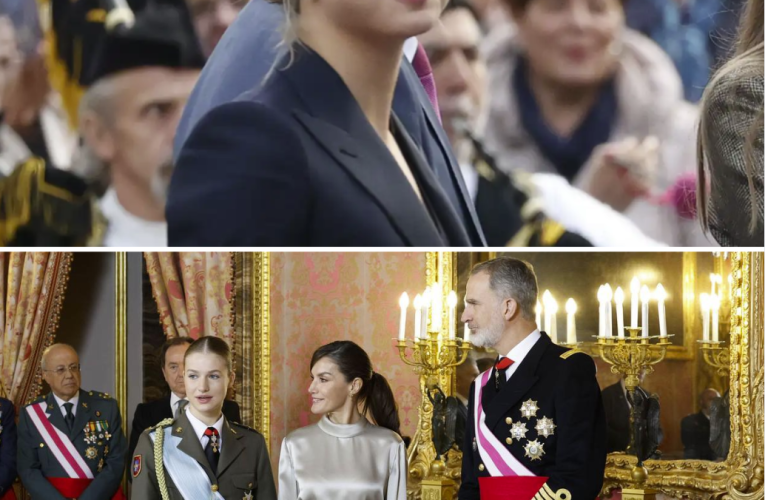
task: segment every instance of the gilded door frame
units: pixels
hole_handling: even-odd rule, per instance
[[[235,300],[236,318],[235,330],[242,343],[241,348],[243,360],[251,360],[251,363],[243,363],[242,384],[242,413],[243,419],[264,436],[270,452],[270,376],[271,372],[270,359],[270,272],[271,254],[267,252],[238,252],[234,254],[236,271],[235,286],[237,295]]]

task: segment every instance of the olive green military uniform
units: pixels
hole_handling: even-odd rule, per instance
[[[80,390],[74,422],[70,431],[63,414],[52,393],[38,398],[20,412],[18,427],[18,470],[21,481],[33,500],[63,500],[64,498],[46,478],[69,478],[67,473],[48,446],[32,420],[27,409],[31,406],[46,402],[44,413],[52,425],[65,434],[93,473],[94,478],[79,500],[103,500],[111,498],[119,488],[125,465],[127,446],[117,402],[104,393]]]
[[[131,461],[132,489],[131,498],[138,500],[162,500],[157,474],[153,439],[161,429],[172,425],[172,436],[181,438],[176,448],[195,460],[207,475],[210,485],[210,499],[215,491],[226,500],[276,500],[276,490],[264,436],[256,431],[243,425],[229,422],[225,419],[221,433],[221,448],[217,473],[211,470],[200,441],[186,415],[187,407],[173,420],[168,419],[142,433]],[[164,476],[169,498],[164,500],[184,500],[180,490],[173,482],[166,470]],[[173,445],[168,441],[164,441],[164,449]]]

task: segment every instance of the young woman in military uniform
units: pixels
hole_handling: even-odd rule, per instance
[[[188,403],[175,419],[167,419],[142,433],[131,463],[133,482],[131,498],[143,500],[172,500],[195,499],[233,500],[276,500],[276,492],[265,441],[262,435],[247,427],[227,421],[222,412],[223,401],[234,380],[230,348],[223,340],[213,337],[203,337],[193,343],[186,351],[184,376]]]

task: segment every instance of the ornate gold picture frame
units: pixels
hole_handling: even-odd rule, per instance
[[[754,500],[763,498],[763,273],[763,253],[737,253],[731,254],[734,298],[731,314],[730,361],[729,379],[730,387],[731,445],[727,460],[720,462],[693,460],[647,460],[644,465],[648,471],[646,486],[676,498],[705,499],[721,498]],[[635,463],[635,458],[622,454],[610,454],[607,460],[603,494],[616,487],[628,487],[631,482],[630,472]]]

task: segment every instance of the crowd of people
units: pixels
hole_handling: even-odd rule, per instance
[[[298,0],[237,2],[230,0],[131,0],[132,16],[113,16],[121,3],[86,0],[37,4],[31,0],[1,0],[0,13],[0,244],[12,245],[197,246],[673,246],[760,246],[763,242],[763,8],[760,1],[731,0],[432,0],[417,8],[367,1],[349,10],[330,2],[303,6]]]

